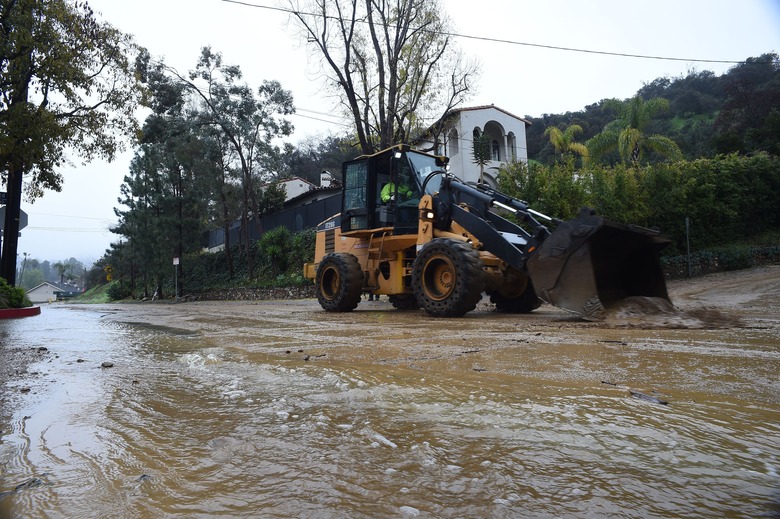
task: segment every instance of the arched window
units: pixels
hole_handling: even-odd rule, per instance
[[[500,147],[498,141],[494,139],[492,142],[492,160],[495,161],[499,161],[501,160],[500,155]]]

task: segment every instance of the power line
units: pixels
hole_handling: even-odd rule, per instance
[[[685,58],[662,56],[634,54],[565,47],[509,40],[452,33],[442,33],[450,36],[483,41],[546,49],[599,55],[668,61],[676,61],[717,64],[741,64],[745,61],[722,60],[718,60],[694,58]]]
[[[344,122],[342,118],[333,114],[304,108],[295,106],[295,112],[288,114],[276,114],[282,117],[299,117],[335,125],[350,127],[351,125]],[[205,92],[209,92],[209,84],[200,80],[193,80],[191,81],[184,81],[187,85],[196,89],[203,93]],[[306,112],[315,114],[321,116],[339,120],[330,120],[303,114],[297,112]],[[232,100],[236,101],[241,99],[241,97],[235,94],[229,94],[228,97]]]
[[[351,127],[352,125],[344,122],[343,118],[333,114],[300,107],[296,107],[296,112],[292,115],[300,117],[314,120],[331,124],[343,126],[347,127]],[[329,120],[309,115],[305,115],[298,112],[304,112],[313,114],[334,119],[338,120]]]
[[[29,226],[23,229],[25,232],[30,230],[35,231],[64,232],[94,233],[101,233],[110,232],[109,228],[81,228],[59,227],[45,227]]]
[[[341,122],[332,121],[316,117],[304,115],[302,114],[294,113],[289,116],[295,116],[308,119],[326,123],[336,125],[347,127],[351,127],[353,125]]]
[[[30,212],[29,215],[44,216],[50,216],[63,218],[67,218],[84,219],[88,220],[107,221],[105,218],[89,217],[69,215],[65,215],[48,213],[34,212]]]
[[[460,38],[488,42],[561,51],[629,58],[669,61],[676,61],[696,63],[725,64],[744,64],[746,61],[704,59],[700,58],[687,58],[626,53],[550,45],[498,38],[470,35],[453,32],[439,32],[439,34]],[[237,0],[219,0],[223,2],[249,7],[270,10],[294,15],[320,17],[320,14],[301,12],[286,8],[270,6]],[[341,19],[332,15],[325,18],[339,20]],[[368,22],[357,20],[362,23]]]
[[[340,117],[329,112],[324,112],[311,109],[307,108],[296,107],[296,111],[302,111],[329,117],[337,118]]]

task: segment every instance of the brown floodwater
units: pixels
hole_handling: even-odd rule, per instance
[[[0,518],[421,517],[777,517],[780,482],[780,350],[775,328],[748,323],[742,329],[638,329],[586,324],[544,306],[536,318],[478,311],[462,319],[431,319],[418,312],[394,312],[388,303],[363,303],[351,314],[327,314],[310,302],[143,305],[107,307],[46,306],[39,317],[0,322],[0,338],[5,348],[47,348],[38,361],[3,387],[0,446]]]

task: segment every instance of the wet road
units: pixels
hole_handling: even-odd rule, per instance
[[[324,314],[314,302],[194,303],[171,305],[46,306],[39,317],[0,323],[3,348],[46,348],[24,374],[13,378],[2,390],[0,517],[669,517],[777,517],[780,482],[780,351],[776,311],[762,297],[773,298],[771,289],[739,300],[744,327],[713,330],[617,328],[580,322],[546,306],[532,316],[505,316],[483,308],[463,319],[430,319],[420,314],[393,311],[388,303],[363,303],[353,314]],[[729,305],[745,286],[704,286],[687,300],[723,302],[712,294],[726,294]]]

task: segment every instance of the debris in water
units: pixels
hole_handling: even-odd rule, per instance
[[[397,444],[393,442],[384,436],[378,433],[373,433],[372,438],[376,443],[385,445],[391,448],[395,449],[397,448]]]
[[[615,387],[621,387],[629,392],[632,397],[645,401],[662,405],[669,405],[669,402],[661,397],[639,391],[628,387],[624,385],[605,380],[600,380],[601,384],[603,384]],[[657,393],[654,389],[651,393]]]
[[[17,493],[26,489],[33,488],[44,485],[45,483],[43,479],[37,478],[34,477],[22,483],[17,485],[12,491],[0,492],[0,499]]]
[[[645,401],[662,405],[669,405],[668,401],[655,396],[651,395],[635,390],[629,389],[629,393],[635,398]]]

